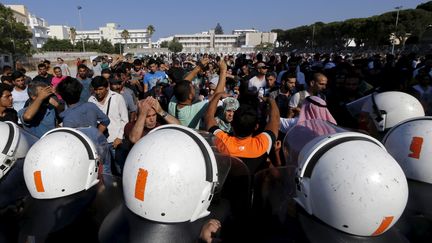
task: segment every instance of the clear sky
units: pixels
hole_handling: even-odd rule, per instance
[[[156,31],[152,39],[154,41],[161,37],[165,37],[175,34],[191,34],[209,30],[215,27],[219,21],[225,33],[230,33],[234,29],[254,28],[263,31],[269,31],[276,28],[287,29],[303,25],[308,25],[318,21],[326,22],[339,21],[351,18],[367,17],[394,10],[396,6],[401,6],[405,9],[414,8],[419,4],[428,1],[411,0],[275,0],[158,0],[33,0],[0,0],[4,4],[24,4],[34,14],[47,20],[49,25],[67,25],[80,29],[77,6],[82,6],[81,14],[82,14],[83,29],[90,30],[95,30],[109,22],[119,23],[121,29],[146,28],[150,23],[154,26]]]

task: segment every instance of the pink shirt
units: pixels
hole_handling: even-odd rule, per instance
[[[62,76],[59,78],[55,76],[52,79],[51,84],[53,88],[57,88],[55,87],[63,80],[68,76]],[[56,95],[59,100],[62,100],[61,96],[56,92]]]

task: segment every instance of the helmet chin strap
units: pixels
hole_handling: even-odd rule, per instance
[[[375,117],[374,121],[377,126],[377,129],[382,132],[383,131],[386,129],[386,114],[387,114],[384,110],[380,110],[377,105],[376,102],[375,97],[375,93],[371,94],[373,113],[374,113],[376,117]]]

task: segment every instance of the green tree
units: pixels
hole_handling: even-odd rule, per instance
[[[153,34],[155,31],[155,29],[153,25],[148,25],[147,28],[147,32],[149,36],[149,46],[151,49],[151,38]]]
[[[126,49],[127,43],[127,41],[130,37],[130,35],[128,31],[127,30],[123,30],[121,33],[121,37],[125,40],[125,45],[124,45]]]
[[[0,3],[0,51],[4,53],[12,53],[15,61],[16,56],[25,55],[31,55],[31,47],[30,38],[32,37],[32,33],[21,23],[18,23],[13,16],[12,10],[6,7]]]
[[[114,46],[107,40],[102,38],[101,42],[99,44],[99,52],[112,54],[115,53],[116,53],[115,50]]]
[[[161,41],[160,47],[163,48],[168,48],[169,42],[167,41],[163,41],[162,43]]]
[[[420,4],[415,8],[417,9],[421,9],[427,11],[432,11],[432,1],[428,1],[428,2],[421,4]]]
[[[55,38],[54,39],[50,38],[49,38],[42,48],[43,51],[70,51],[74,49],[74,47],[69,40],[65,39],[66,40],[59,40]]]
[[[221,27],[220,23],[217,23],[216,27],[215,28],[215,34],[219,34],[217,35],[221,34],[225,34],[224,33],[222,26]]]
[[[172,52],[177,53],[182,51],[183,49],[183,45],[175,39],[173,39],[173,40],[169,42],[168,49]]]

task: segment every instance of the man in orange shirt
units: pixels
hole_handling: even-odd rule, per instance
[[[229,154],[240,158],[248,167],[252,174],[256,173],[257,171],[266,167],[266,161],[272,147],[276,140],[278,132],[280,115],[277,105],[274,99],[263,97],[262,99],[269,104],[269,120],[266,125],[264,131],[254,136],[253,134],[259,128],[257,112],[255,107],[249,105],[243,104],[235,111],[232,123],[234,135],[232,136],[220,129],[217,125],[215,117],[214,118],[219,99],[228,95],[222,92],[220,93],[216,93],[214,97],[210,102],[207,112],[205,116],[206,127],[210,133],[213,133],[223,144]]]

